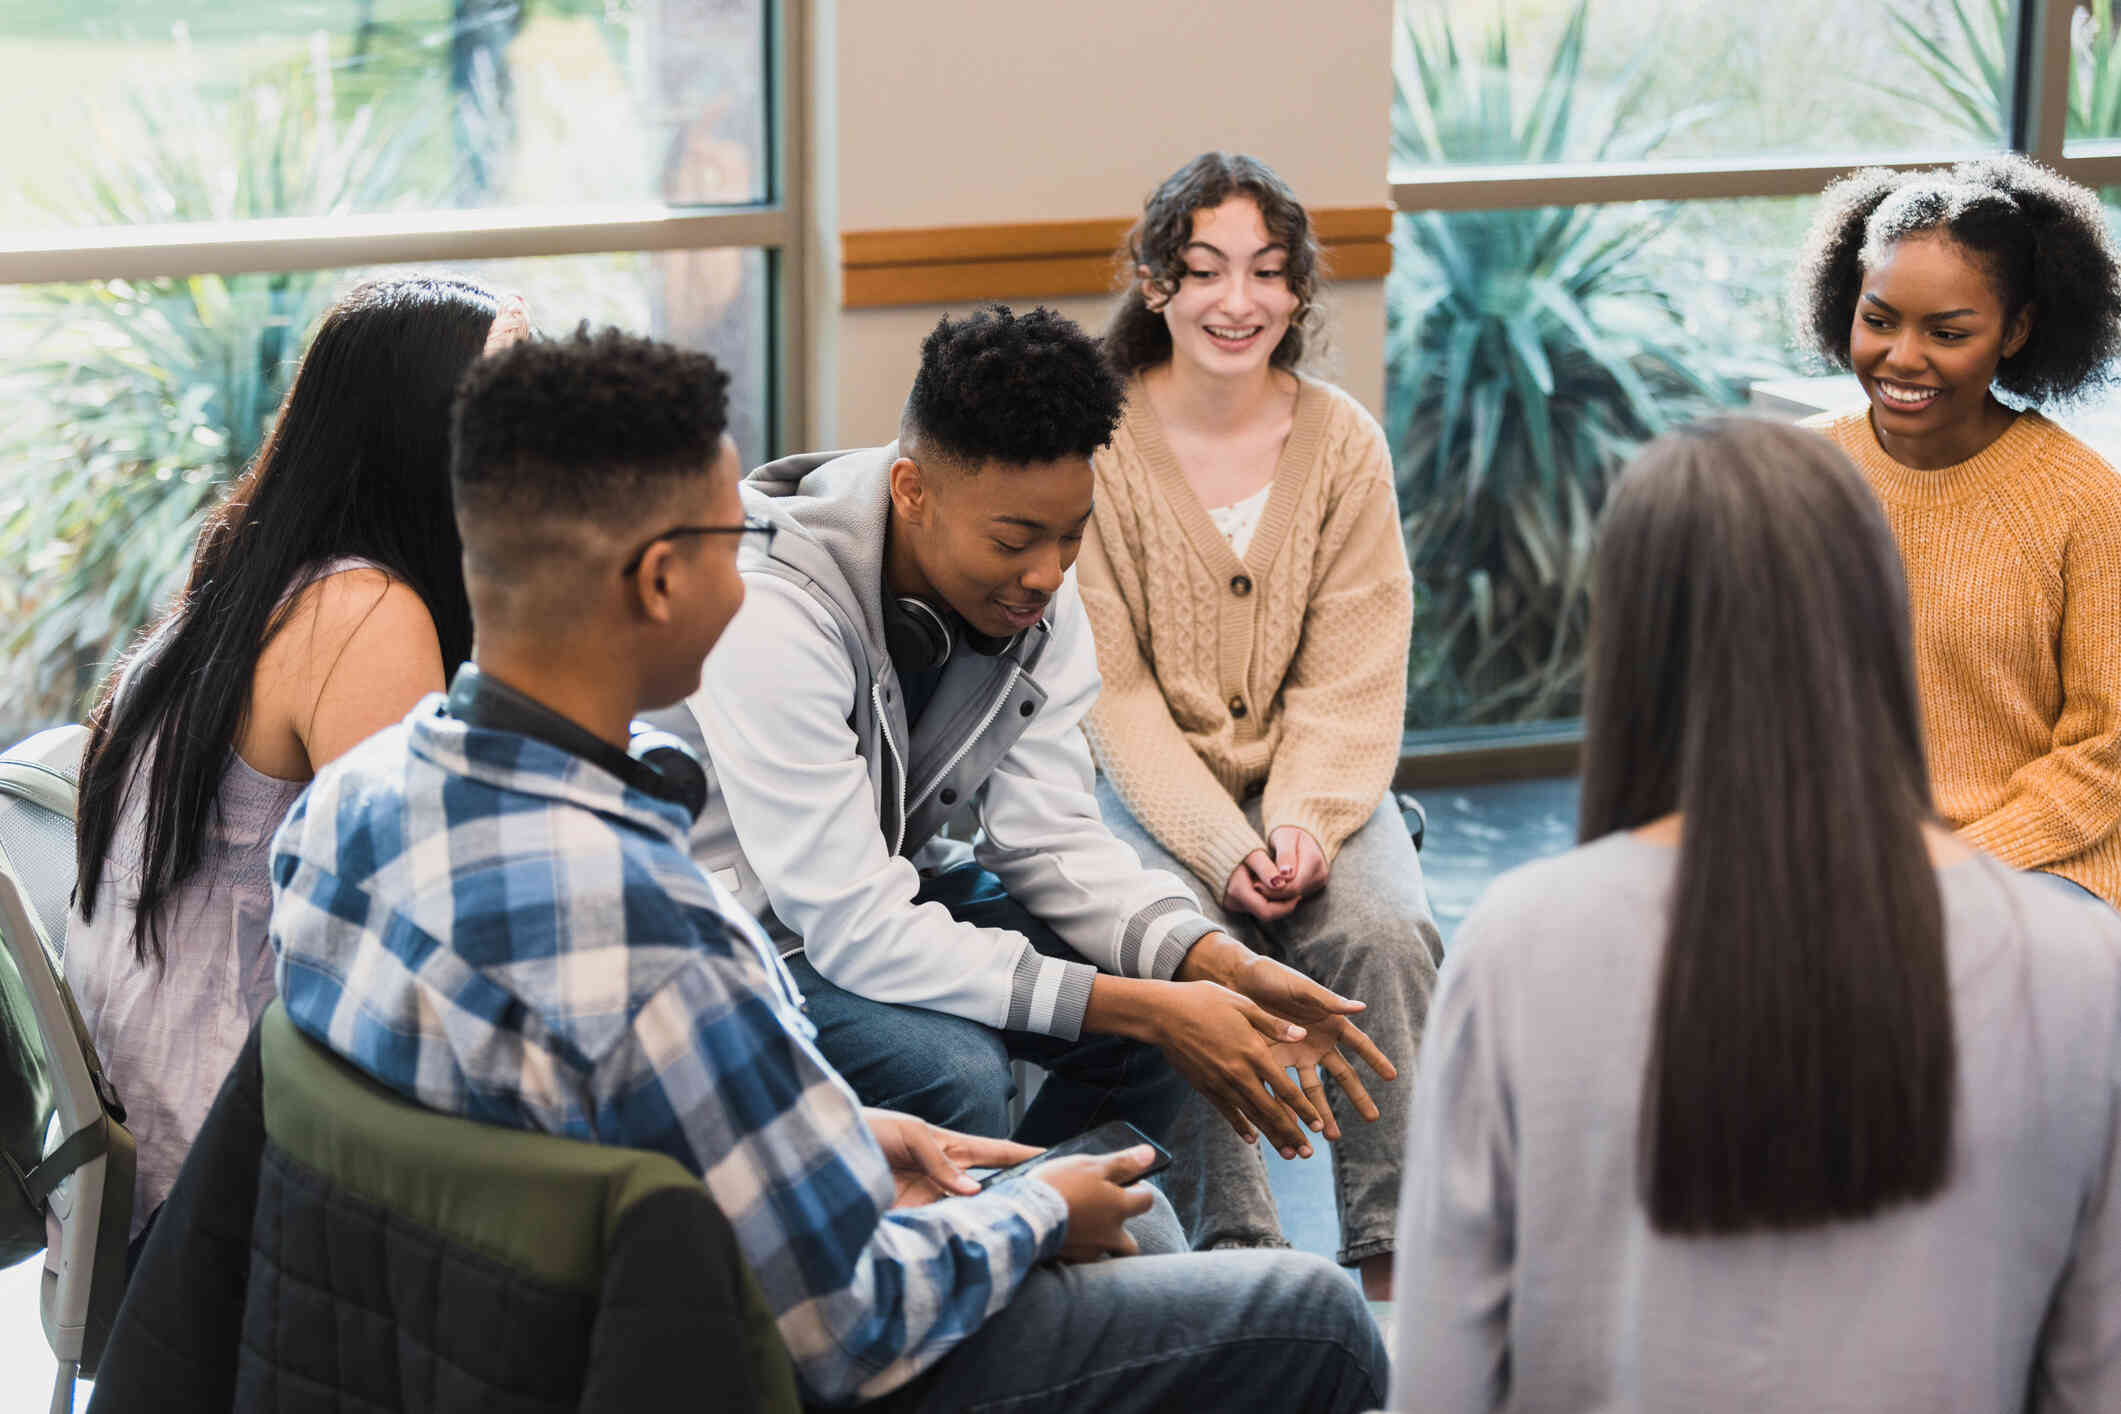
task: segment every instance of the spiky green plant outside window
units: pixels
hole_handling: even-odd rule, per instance
[[[1711,348],[1689,331],[1646,256],[1674,215],[1668,208],[1559,207],[1488,212],[1404,212],[1397,223],[1388,332],[1388,423],[1418,597],[1407,715],[1411,727],[1546,719],[1580,711],[1587,587],[1596,518],[1610,478],[1634,446],[1676,421],[1743,396],[1734,350]],[[1635,159],[1646,155],[1693,114],[1647,122],[1636,112],[1645,88],[1633,68],[1597,103],[1583,77],[1586,4],[1575,5],[1545,72],[1534,81],[1513,71],[1508,27],[1499,20],[1473,50],[1441,22],[1407,12],[1401,22],[1393,119],[1395,159],[1403,166]]]
[[[1901,99],[1942,119],[1950,136],[1962,136],[1988,146],[2002,146],[2007,135],[2006,118],[2011,102],[2011,60],[2018,0],[1949,0],[1949,24],[1934,34],[1924,15],[1892,11],[1896,42],[1922,75],[1924,83],[1892,89]],[[2121,58],[2112,0],[2089,0],[2073,9],[2068,107],[2065,132],[2068,140],[2121,138]]]

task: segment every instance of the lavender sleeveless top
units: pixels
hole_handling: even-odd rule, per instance
[[[145,754],[135,761],[128,796],[103,865],[95,917],[70,916],[63,969],[100,1060],[122,1103],[139,1151],[132,1228],[135,1235],[167,1196],[228,1070],[257,1019],[276,994],[274,957],[268,942],[270,845],[276,830],[307,782],[265,776],[229,750],[198,869],[167,903],[161,920],[166,959],[162,967],[136,962],[131,943],[145,834],[144,788],[149,762]],[[315,580],[373,564],[347,557],[326,564]]]

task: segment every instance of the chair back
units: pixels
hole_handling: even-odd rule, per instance
[[[134,1141],[122,1125],[123,1112],[101,1071],[62,972],[65,930],[74,881],[74,811],[80,756],[89,733],[81,726],[64,726],[34,735],[0,756],[0,1169],[0,1263],[46,1248],[40,1307],[45,1335],[60,1365],[61,1393],[69,1397],[75,1373],[93,1374],[123,1291],[135,1169]]]
[[[351,1233],[328,1234],[334,1279],[370,1283],[358,1293],[332,1293],[395,1327],[384,1356],[433,1344],[426,1358],[446,1360],[443,1347],[457,1336],[425,1305],[393,1306],[396,1293],[424,1285],[411,1272],[434,1257],[403,1236],[418,1231],[473,1257],[474,1265],[504,1268],[512,1302],[529,1285],[562,1295],[562,1305],[593,1312],[618,1227],[636,1203],[675,1190],[697,1203],[697,1219],[713,1226],[730,1259],[723,1272],[685,1272],[693,1291],[674,1294],[673,1308],[693,1303],[709,1283],[729,1283],[737,1316],[717,1336],[724,1348],[657,1350],[699,1400],[710,1386],[746,1393],[741,1407],[795,1413],[801,1408],[791,1367],[769,1310],[723,1219],[697,1178],[665,1155],[576,1141],[447,1115],[406,1100],[298,1031],[276,1000],[260,1022],[259,1049],[268,1171],[276,1150],[343,1199],[336,1212],[358,1209],[369,1216],[327,1220],[324,1227],[380,1221],[399,1241],[373,1259],[386,1269],[367,1279],[338,1255],[350,1249]],[[533,1308],[518,1301],[508,1322],[480,1321],[478,1280],[460,1274],[452,1283],[476,1348],[464,1358],[509,1360],[508,1341],[537,1339]],[[339,1340],[333,1328],[307,1333],[287,1323],[318,1312],[315,1291],[307,1291],[299,1310],[279,1310],[273,1320],[287,1346]],[[261,1247],[252,1258],[250,1300],[259,1300],[261,1271],[279,1258]],[[359,1352],[339,1347],[326,1361],[342,1367]],[[535,1364],[540,1350],[517,1351],[516,1365]]]
[[[89,733],[87,727],[73,723],[37,733],[0,755],[0,868],[12,873],[28,896],[28,902],[49,951],[63,966],[66,926],[75,877],[75,806],[80,765]]]

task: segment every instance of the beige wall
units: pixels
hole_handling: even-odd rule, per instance
[[[1217,147],[1250,152],[1268,162],[1314,207],[1367,206],[1388,201],[1391,0],[1320,0],[1295,8],[1283,0],[1222,0],[1209,4],[1092,0],[1037,4],[1014,0],[838,0],[830,7],[829,64],[834,71],[831,174],[822,199],[842,230],[1130,217],[1157,182],[1197,151]],[[836,310],[836,300],[820,314],[838,317],[819,418],[820,440],[844,447],[889,438],[917,362],[918,341],[946,308]],[[1381,414],[1384,316],[1381,281],[1340,286],[1327,302],[1329,350],[1320,367]],[[1044,300],[1096,331],[1109,305],[1102,297]]]

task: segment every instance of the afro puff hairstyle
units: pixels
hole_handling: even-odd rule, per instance
[[[2114,377],[2113,362],[2121,350],[2121,270],[2098,196],[2022,156],[2006,155],[1967,161],[1948,168],[1903,173],[1875,167],[1853,173],[1825,188],[1792,279],[1791,308],[1803,341],[1842,368],[1849,368],[1852,324],[1864,274],[1896,240],[1923,232],[1941,232],[1985,267],[2009,317],[2030,306],[2036,318],[2024,348],[1998,365],[1996,386],[2034,405],[2075,399],[2097,390]]]
[[[993,304],[960,320],[942,319],[923,342],[919,369],[905,407],[902,430],[909,441],[969,469],[991,462],[1019,466],[1089,456],[1108,443],[1122,416],[1124,393],[1096,342],[1071,320],[1043,306],[1019,317],[1005,306]]]
[[[711,465],[726,427],[728,376],[711,356],[609,328],[592,334],[586,321],[567,339],[529,339],[474,363],[458,385],[451,426],[451,478],[459,506],[476,513],[557,514],[593,519],[622,518],[677,478],[702,474]]]

